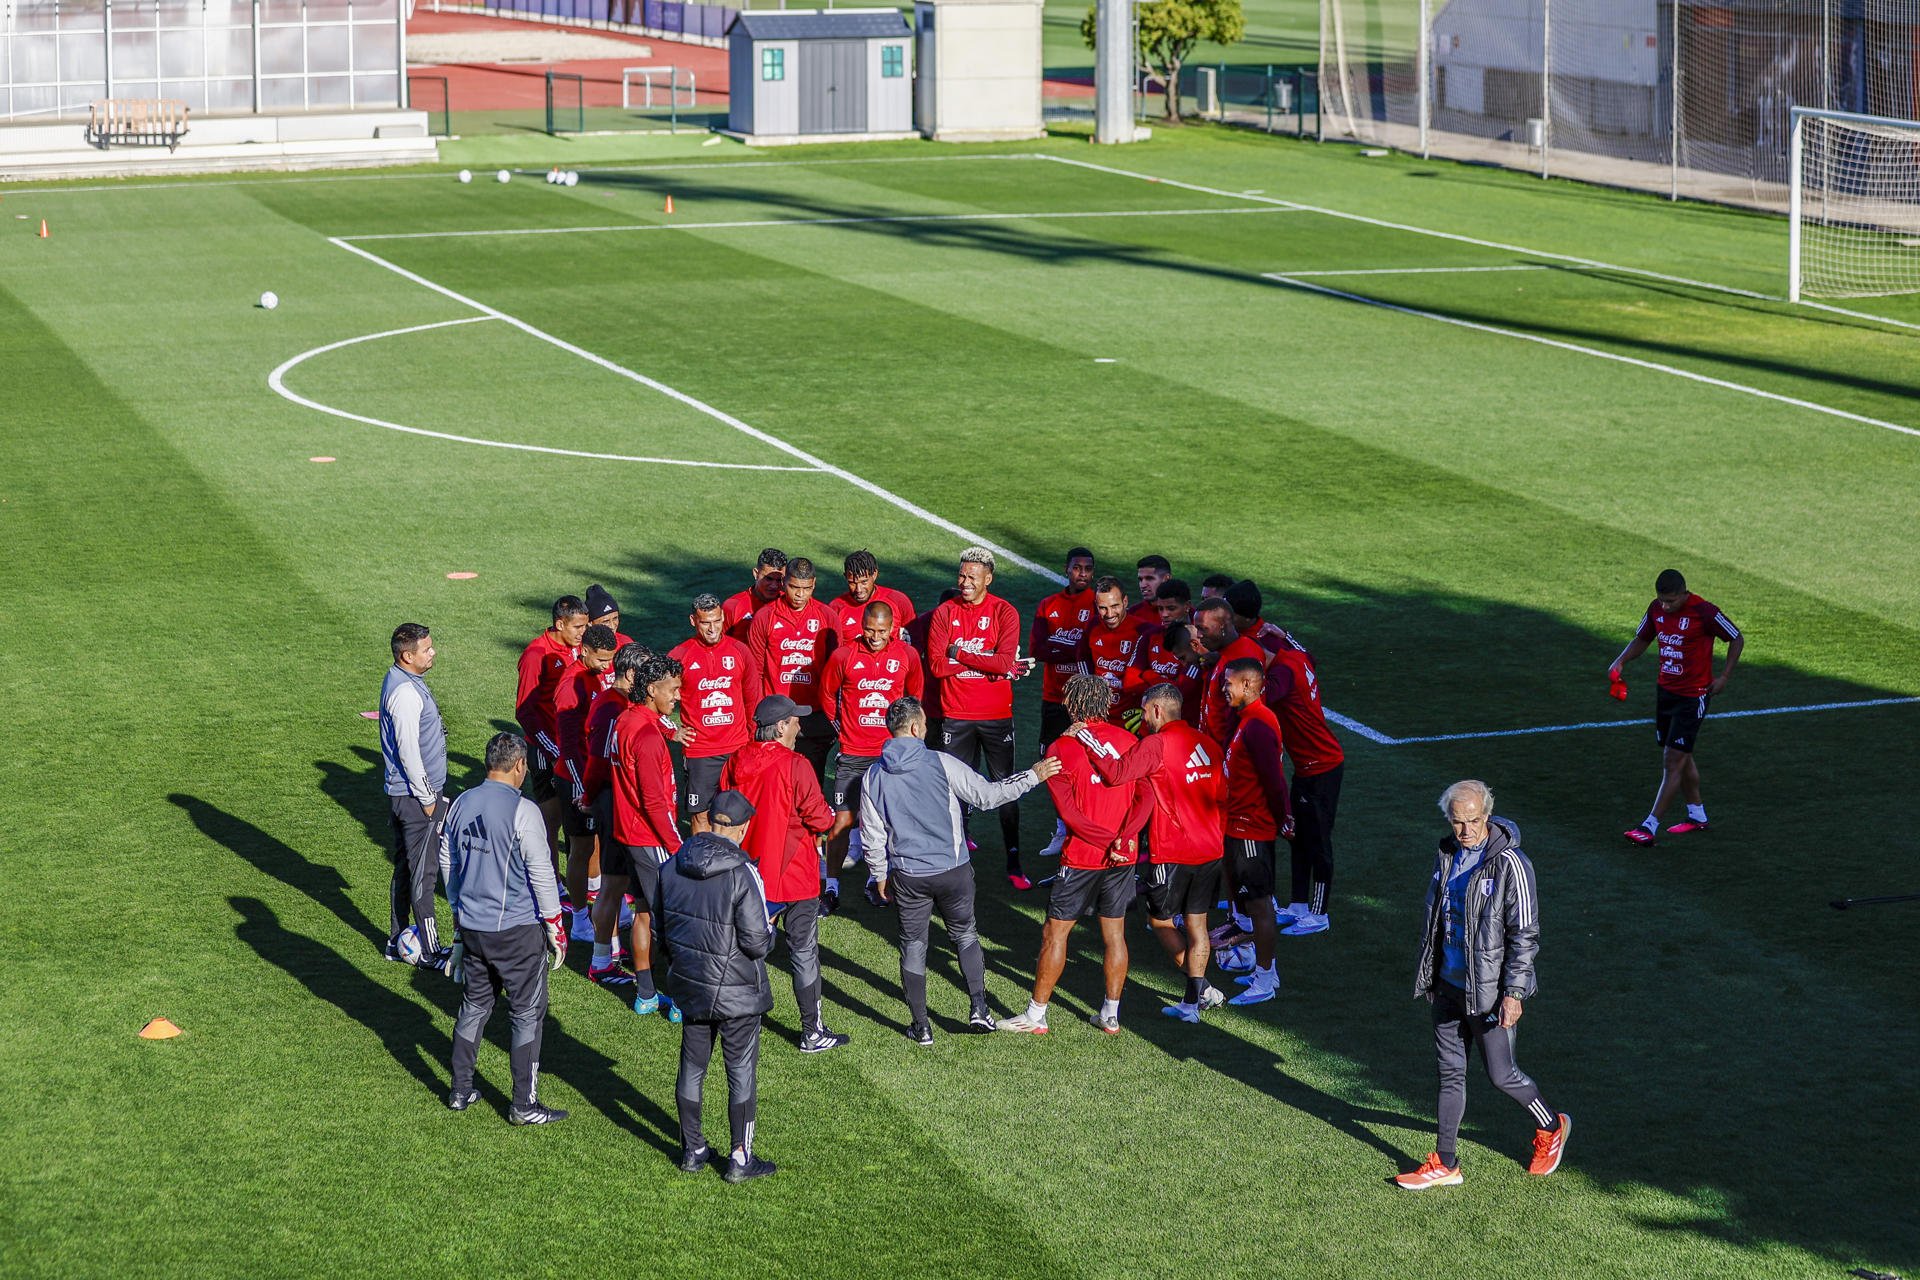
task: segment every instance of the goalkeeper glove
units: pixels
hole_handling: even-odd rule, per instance
[[[558,970],[564,966],[568,944],[568,938],[562,912],[542,920],[546,936],[546,947],[549,957],[549,965],[552,970]]]
[[[457,983],[464,983],[464,963],[466,952],[464,941],[456,935],[452,948],[446,971],[451,980]]]
[[[1143,719],[1143,711],[1137,707],[1121,712],[1121,724],[1128,732],[1137,734]]]

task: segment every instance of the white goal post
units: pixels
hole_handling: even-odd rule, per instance
[[[665,74],[667,81],[668,105],[696,105],[695,76],[693,72],[680,69],[672,65],[653,65],[622,68],[622,109],[631,109],[631,87],[633,79],[640,78],[643,87],[645,108],[652,108],[655,77]],[[679,95],[684,88],[686,96],[683,104]]]
[[[1791,110],[1789,169],[1789,301],[1798,302],[1804,297],[1857,297],[1920,293],[1920,121],[1796,107]]]

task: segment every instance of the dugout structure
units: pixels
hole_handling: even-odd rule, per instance
[[[898,9],[741,12],[729,29],[729,133],[761,145],[827,141],[903,139],[912,136],[912,30]]]

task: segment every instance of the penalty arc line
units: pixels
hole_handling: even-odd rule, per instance
[[[290,402],[325,414],[394,431],[472,445],[579,458],[715,469],[792,472],[813,472],[819,468],[702,461],[593,452],[485,439],[407,426],[329,406],[296,393],[284,384],[285,375],[306,361],[329,352],[380,339],[494,320],[493,316],[481,315],[378,332],[331,343],[298,354],[271,371],[267,381],[272,390]]]
[[[1919,438],[1919,429],[1676,367],[1583,345],[1401,305],[1275,273],[1264,273],[1261,278],[1286,286],[1488,334],[1502,336],[1644,369],[1814,412]]]

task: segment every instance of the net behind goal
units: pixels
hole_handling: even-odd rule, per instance
[[[1854,297],[1920,293],[1920,122],[1795,107],[1792,113],[1790,148],[1790,256],[1789,297]]]

